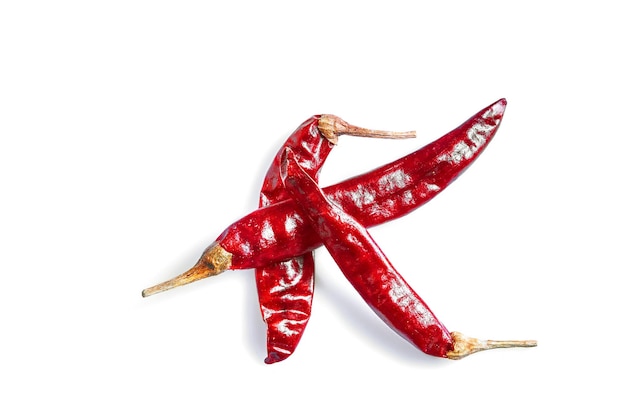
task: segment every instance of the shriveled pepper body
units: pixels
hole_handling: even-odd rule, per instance
[[[267,326],[267,355],[265,362],[269,364],[283,360],[290,356],[296,348],[306,327],[311,313],[314,285],[314,264],[313,253],[309,251],[298,256],[257,267],[255,271],[257,290],[262,317]],[[259,207],[265,207],[290,198],[280,177],[280,159],[285,147],[292,149],[300,165],[306,170],[308,175],[317,181],[319,171],[334,145],[322,136],[317,127],[321,116],[316,115],[304,122],[290,135],[273,160],[267,173],[261,189]],[[268,240],[272,240],[270,222],[268,221],[263,237]]]
[[[310,251],[294,257],[257,267],[255,273],[260,305],[263,318],[267,325],[267,352],[266,363],[274,363],[285,359],[293,353],[301,338],[310,316],[314,284],[314,254]],[[351,135],[393,139],[414,137],[416,132],[393,132],[367,129],[352,125],[334,115],[317,115],[307,120],[290,136],[278,152],[271,164],[263,183],[260,198],[260,207],[265,207],[291,198],[284,188],[280,175],[281,154],[288,148],[292,151],[299,164],[313,180],[317,181],[320,170],[339,136],[345,134]],[[263,237],[268,240],[272,239],[272,228],[269,222],[263,224]]]
[[[288,148],[284,154],[283,175],[286,188],[305,213],[314,230],[348,280],[373,310],[393,329],[425,353],[444,358],[453,348],[453,338],[445,327],[435,316],[426,304],[396,270],[368,233],[366,228],[335,204],[329,201],[313,180],[303,171],[294,158],[293,154]]]
[[[407,214],[429,201],[441,192],[469,166],[481,154],[497,132],[506,106],[506,100],[501,99],[480,111],[458,127],[435,141],[404,157],[373,170],[324,189],[324,194],[359,223],[366,227],[371,227]],[[233,269],[263,268],[271,264],[303,255],[320,246],[321,242],[301,208],[290,198],[258,209],[227,227],[207,249],[193,268],[175,278],[144,290],[142,294],[147,296]],[[330,125],[336,129],[343,129],[343,125],[339,123]],[[332,137],[332,130],[325,137]]]
[[[363,225],[327,198],[316,184],[297,163],[290,149],[285,149],[281,173],[286,188],[305,213],[314,230],[348,280],[372,309],[396,332],[427,354],[447,359],[459,359],[480,351],[497,348],[526,347],[534,347],[538,343],[533,340],[482,340],[466,336],[458,332],[450,332],[436,317],[419,295],[414,291],[389,261]]]
[[[497,132],[506,106],[506,100],[501,99],[477,113],[457,128],[433,142],[406,156],[368,172],[323,189],[325,196],[366,227],[371,227],[406,215],[432,199],[447,187],[481,154]],[[233,257],[229,269],[241,269],[254,268],[303,254],[319,247],[321,243],[302,210],[293,200],[289,199],[258,209],[229,226],[216,240]]]

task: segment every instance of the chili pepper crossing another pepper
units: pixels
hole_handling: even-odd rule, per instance
[[[435,356],[458,359],[481,350],[502,347],[528,347],[537,345],[535,341],[480,341],[466,337],[456,332],[451,334],[395,269],[374,241],[364,226],[326,197],[316,184],[297,163],[290,149],[285,149],[281,173],[286,188],[305,213],[314,230],[348,280],[377,314],[391,327],[425,353]]]
[[[459,176],[484,150],[496,133],[504,114],[507,100],[501,99],[483,109],[455,129],[433,142],[404,157],[373,170],[324,189],[325,196],[367,228],[401,217],[434,198]],[[188,271],[170,280],[146,289],[141,293],[145,297],[221,273],[227,270],[257,268],[305,254],[320,246],[321,242],[301,208],[291,198],[256,210],[227,227],[204,252],[197,263]]]
[[[314,263],[313,254],[311,250],[304,254],[256,268],[255,273],[259,302],[263,319],[267,325],[267,355],[265,362],[269,364],[283,360],[293,353],[299,342],[310,317],[314,283]],[[264,207],[290,198],[283,185],[280,175],[280,164],[283,151],[289,148],[308,175],[316,181],[320,170],[329,154],[341,135],[363,136],[385,138],[404,138],[415,137],[415,132],[391,132],[366,129],[354,126],[333,115],[316,115],[304,122],[289,137],[274,158],[262,185],[259,206]],[[269,226],[265,231],[271,235]]]
[[[310,316],[313,295],[314,279],[314,263],[313,254],[310,250],[302,255],[256,268],[255,273],[258,297],[262,316],[267,326],[267,352],[266,363],[273,363],[284,359],[292,354],[301,338]],[[259,206],[263,207],[288,199],[279,174],[280,153],[288,146],[293,147],[303,165],[308,167],[308,174],[316,180],[322,166],[334,144],[322,138],[317,126],[321,116],[314,116],[302,124],[287,140],[274,159],[267,173],[262,186]]]

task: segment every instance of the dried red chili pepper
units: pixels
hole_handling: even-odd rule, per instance
[[[302,255],[256,268],[255,275],[259,300],[262,316],[267,325],[267,356],[264,362],[271,363],[283,360],[292,354],[297,346],[310,316],[314,283],[314,265],[313,254],[310,250]],[[292,133],[276,155],[265,177],[260,194],[260,207],[265,207],[290,198],[280,177],[280,158],[285,148],[291,148],[298,162],[309,175],[317,181],[320,170],[331,150],[337,142],[340,135],[346,135],[388,138],[402,138],[415,137],[415,132],[391,132],[365,129],[354,126],[333,115],[316,115],[307,120]],[[272,229],[267,228],[266,234]]]
[[[255,275],[258,297],[262,316],[267,326],[267,352],[266,363],[273,363],[284,359],[292,354],[299,342],[310,317],[314,283],[314,264],[313,253],[310,251],[302,255],[256,268]],[[318,130],[319,116],[314,116],[302,124],[287,140],[279,152],[280,153],[287,147],[293,147],[304,165],[308,167],[308,174],[317,180],[321,167],[332,149],[333,143],[323,138]],[[287,195],[279,176],[279,153],[274,159],[267,173],[262,186],[259,206],[264,207],[287,199]]]
[[[281,174],[286,188],[305,213],[311,225],[345,276],[373,310],[393,329],[424,352],[434,356],[458,359],[482,350],[506,347],[527,347],[536,346],[536,341],[479,341],[464,336],[457,332],[451,334],[435,316],[426,304],[395,269],[364,227],[336,204],[327,199],[317,185],[297,163],[290,149],[285,149]]]
[[[429,201],[442,191],[468,167],[482,153],[497,131],[506,107],[506,100],[501,99],[480,111],[458,127],[437,140],[406,156],[369,172],[352,178],[323,190],[327,197],[367,228],[403,216]],[[304,254],[320,246],[321,242],[297,204],[290,199],[254,211],[226,228],[213,244],[206,249],[197,264],[188,271],[170,280],[146,289],[141,293],[144,297],[221,273],[229,269],[241,269],[256,268]]]

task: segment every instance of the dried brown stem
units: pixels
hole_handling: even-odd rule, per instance
[[[218,244],[216,243],[207,248],[196,264],[186,272],[170,280],[143,290],[141,296],[146,297],[177,287],[185,285],[212,276],[216,275],[229,269],[231,264],[232,255]]]
[[[395,139],[416,138],[416,131],[399,132],[376,130],[363,128],[349,124],[337,116],[331,115],[322,115],[318,124],[318,128],[325,138],[334,144],[336,144],[340,135],[346,135],[362,137],[383,138]]]
[[[454,344],[453,350],[447,353],[447,358],[455,360],[461,359],[469,355],[480,351],[498,348],[525,347],[533,347],[537,346],[537,341],[533,340],[500,341],[492,340],[482,340],[466,336],[458,332],[451,332]]]

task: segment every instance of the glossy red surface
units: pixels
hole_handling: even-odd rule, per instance
[[[501,99],[477,113],[457,128],[435,141],[404,157],[369,172],[324,189],[325,195],[363,226],[369,227],[398,218],[416,209],[436,196],[452,182],[482,153],[497,131],[506,107],[506,101]],[[320,246],[321,242],[301,208],[291,199],[256,210],[231,225],[216,240],[233,255],[231,269],[256,268],[304,254]]]
[[[311,251],[286,260],[257,267],[255,273],[258,295],[262,316],[267,325],[267,355],[265,362],[269,364],[283,360],[290,356],[296,349],[310,317],[314,285],[314,262],[313,255]],[[320,116],[314,116],[303,123],[290,135],[273,160],[262,185],[259,207],[265,207],[290,198],[280,177],[280,158],[285,148],[289,147],[294,153],[299,163],[311,177],[317,180],[319,171],[334,145],[324,138],[317,129]],[[270,231],[275,228],[263,226],[261,237],[270,238]]]
[[[425,353],[443,358],[453,348],[452,337],[445,327],[435,316],[424,302],[395,269],[369,234],[366,228],[339,207],[326,198],[313,179],[304,172],[295,161],[293,153],[286,150],[283,171],[285,186],[299,206],[305,213],[314,230],[348,280],[373,310],[391,327]]]

